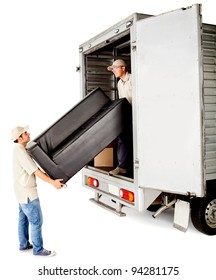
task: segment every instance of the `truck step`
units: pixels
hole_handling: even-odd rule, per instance
[[[93,198],[91,198],[90,201],[103,208],[119,216],[119,217],[123,217],[127,215],[126,214],[120,210],[121,211],[119,211],[113,207],[110,206],[100,201],[96,200]]]

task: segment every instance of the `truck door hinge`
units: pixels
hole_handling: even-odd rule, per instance
[[[136,41],[135,41],[131,43],[131,49],[134,51],[136,51]]]
[[[134,167],[137,168],[139,168],[139,160],[137,158],[134,163]]]

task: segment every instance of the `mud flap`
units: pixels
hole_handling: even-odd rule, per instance
[[[174,218],[174,222],[173,226],[178,229],[184,232],[186,232],[188,228],[189,223],[190,211],[190,203],[186,201],[181,201],[183,200],[178,199],[175,204]]]

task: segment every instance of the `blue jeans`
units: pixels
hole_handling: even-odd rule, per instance
[[[26,249],[29,243],[29,223],[31,226],[31,238],[33,246],[33,254],[38,252],[42,250],[43,248],[42,228],[43,220],[41,208],[39,199],[38,198],[32,201],[28,200],[28,204],[19,204],[19,214],[18,229],[18,233],[20,245],[20,249]]]

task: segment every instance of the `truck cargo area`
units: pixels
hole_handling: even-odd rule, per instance
[[[115,77],[111,72],[107,71],[107,67],[112,64],[114,60],[120,58],[126,61],[128,70],[131,74],[131,45],[130,34],[129,29],[118,37],[114,38],[105,42],[105,46],[102,45],[95,50],[94,49],[85,55],[85,79],[84,83],[86,88],[85,89],[85,94],[87,94],[93,90],[96,87],[100,86],[110,99],[114,100],[118,99],[117,83],[118,81]],[[102,172],[108,172],[116,167],[118,163],[117,158],[117,148],[118,142],[116,138],[99,154],[88,163],[87,166]],[[131,158],[129,168],[127,168],[127,174],[122,175],[124,180],[124,177],[133,178],[133,158]],[[133,147],[131,147],[131,155],[133,155]],[[131,123],[127,125],[132,127],[132,117]]]

